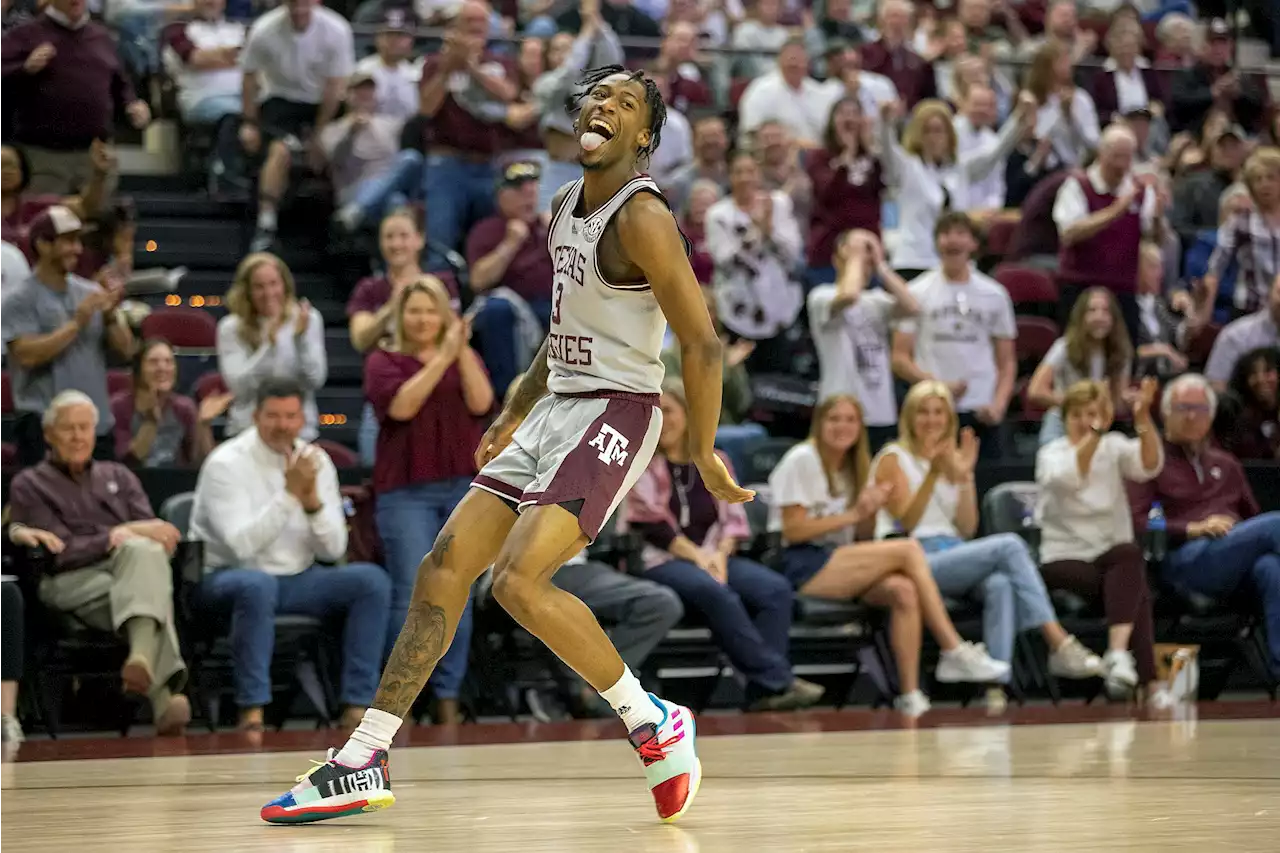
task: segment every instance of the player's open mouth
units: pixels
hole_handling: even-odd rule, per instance
[[[606,142],[610,141],[615,135],[615,130],[606,122],[598,118],[594,118],[588,124],[587,130],[600,134]]]

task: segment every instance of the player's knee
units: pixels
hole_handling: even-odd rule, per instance
[[[493,589],[493,597],[508,613],[518,620],[521,615],[531,611],[539,597],[539,585],[536,581],[525,576],[508,566],[500,564],[495,566]]]

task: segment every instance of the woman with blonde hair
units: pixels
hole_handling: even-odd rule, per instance
[[[1069,321],[1063,335],[1052,344],[1032,376],[1028,389],[1029,400],[1036,405],[1048,409],[1042,422],[1038,443],[1043,445],[1064,434],[1062,403],[1067,388],[1083,378],[1104,381],[1111,390],[1113,410],[1123,407],[1122,395],[1129,388],[1134,351],[1116,297],[1104,287],[1092,287],[1082,293],[1072,308]]]
[[[783,571],[799,593],[813,597],[844,601],[855,599],[890,611],[890,644],[895,656],[900,695],[894,701],[895,708],[911,717],[925,713],[931,705],[919,686],[919,661],[923,627],[927,627],[943,651],[936,674],[939,681],[984,683],[1009,677],[1009,664],[992,660],[981,647],[963,641],[953,626],[920,545],[909,538],[856,544],[855,539],[870,537],[874,517],[884,501],[888,490],[870,481],[871,459],[860,404],[852,395],[836,395],[823,399],[815,410],[809,439],[790,449],[769,477],[771,508],[770,526],[784,537]]]
[[[1065,435],[1041,447],[1036,460],[1036,482],[1041,488],[1035,516],[1040,529],[1041,573],[1050,587],[1069,591],[1102,602],[1108,625],[1108,649],[1102,660],[1107,693],[1114,699],[1128,699],[1140,683],[1148,685],[1147,701],[1158,707],[1168,707],[1169,695],[1156,680],[1153,619],[1142,548],[1136,544],[1125,482],[1146,483],[1158,475],[1163,467],[1162,441],[1150,414],[1158,383],[1148,376],[1133,406],[1138,439],[1109,431],[1113,415],[1111,389],[1104,383],[1085,379],[1069,386],[1063,400]]]
[[[1234,216],[1218,229],[1217,248],[1211,256],[1204,280],[1211,293],[1216,294],[1222,276],[1234,260],[1239,268],[1234,293],[1234,307],[1239,315],[1253,313],[1266,306],[1272,283],[1280,272],[1280,147],[1263,147],[1251,154],[1244,164],[1242,178],[1253,202],[1253,209],[1247,213]]]
[[[1035,114],[1034,135],[1037,139],[1049,141],[1051,149],[1048,162],[1050,168],[1071,168],[1083,166],[1090,152],[1096,150],[1100,141],[1100,127],[1096,107],[1092,97],[1074,85],[1074,70],[1070,50],[1059,42],[1051,40],[1037,52],[1027,71],[1024,82],[1024,90],[1034,101]]]
[[[902,105],[897,101],[883,104],[879,130],[880,156],[885,182],[895,189],[899,208],[899,238],[892,252],[891,265],[904,278],[909,280],[939,263],[933,232],[938,218],[960,200],[968,198],[968,184],[981,180],[1003,164],[1016,145],[1030,115],[1031,103],[1021,99],[1013,114],[1002,126],[994,145],[975,150],[963,156],[957,156],[957,138],[951,109],[944,101],[931,99],[916,104],[899,143],[895,135],[894,120]]]
[[[269,379],[286,379],[298,382],[305,391],[303,440],[314,440],[318,434],[318,415],[314,393],[327,379],[327,354],[325,349],[323,321],[320,313],[305,300],[297,300],[293,275],[280,258],[266,251],[245,256],[237,268],[232,285],[224,300],[230,313],[219,321],[216,335],[219,370],[234,399],[229,408],[225,433],[229,437],[247,428],[252,421],[258,387]]]
[[[1092,678],[1102,673],[1101,661],[1064,630],[1056,618],[1047,591],[1025,541],[1013,533],[974,538],[979,522],[974,470],[979,444],[971,428],[958,431],[958,418],[949,389],[943,382],[928,380],[915,384],[904,399],[897,441],[885,446],[873,464],[875,482],[888,492],[876,520],[875,533],[877,540],[906,534],[920,542],[940,591],[950,596],[973,596],[984,603],[984,640],[997,661],[1011,661],[1016,633],[1039,627],[1051,651],[1049,666],[1052,675],[1069,678]],[[1004,707],[1003,687],[996,687],[988,696],[989,705]],[[1008,672],[991,682],[1002,685],[1008,681]]]
[[[454,313],[448,292],[437,278],[425,276],[405,286],[395,299],[394,332],[390,346],[371,351],[364,366],[364,390],[379,422],[373,474],[377,525],[392,582],[392,612],[385,641],[388,654],[404,624],[419,564],[449,515],[466,492],[476,470],[473,453],[485,428],[481,418],[493,408],[494,392],[478,355],[468,346],[469,324]],[[460,620],[455,640],[429,680],[436,700],[436,722],[460,722],[458,698],[469,655],[471,610],[469,602]]]

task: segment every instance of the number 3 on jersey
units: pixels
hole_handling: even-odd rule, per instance
[[[555,273],[552,315],[551,319],[552,325],[559,325],[562,320],[561,308],[566,284],[571,282],[579,286],[584,285],[584,265],[585,255],[574,246],[568,245],[561,245],[556,247],[554,262]]]

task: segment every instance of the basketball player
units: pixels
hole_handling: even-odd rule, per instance
[[[561,564],[591,542],[651,460],[661,428],[659,401],[664,369],[659,357],[668,320],[680,344],[690,407],[689,449],[704,483],[717,498],[736,503],[749,501],[754,493],[737,485],[712,450],[721,404],[721,347],[688,259],[688,247],[660,190],[636,166],[658,147],[666,109],[653,81],[613,65],[587,75],[577,120],[584,176],[556,194],[548,242],[555,270],[551,330],[536,359],[477,449],[479,473],[422,562],[405,625],[390,657],[373,704],[346,744],[260,811],[263,819],[277,824],[310,822],[386,808],[392,804],[387,751],[404,718],[451,639],[473,583],[488,566],[494,565],[493,597],[521,624],[592,685],[620,716],[642,765],[661,820],[674,821],[690,808],[702,773],[694,747],[695,723],[690,710],[647,693],[619,656],[588,607],[550,582]]]

